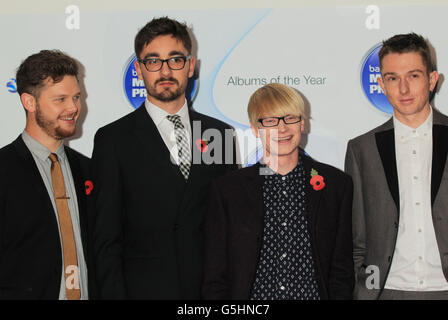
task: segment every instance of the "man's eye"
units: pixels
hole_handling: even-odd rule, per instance
[[[171,61],[175,63],[179,63],[183,61],[182,57],[174,57],[170,59]]]
[[[148,59],[147,62],[147,64],[152,65],[158,64],[159,60],[157,59]]]

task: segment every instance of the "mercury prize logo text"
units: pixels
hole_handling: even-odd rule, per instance
[[[384,94],[378,82],[378,78],[381,77],[378,53],[382,46],[382,44],[378,44],[369,51],[363,62],[361,69],[361,84],[365,95],[372,105],[378,109],[384,112],[389,114],[393,114],[393,108]]]

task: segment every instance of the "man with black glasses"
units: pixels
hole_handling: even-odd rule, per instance
[[[257,138],[261,138],[264,152],[263,161],[253,166],[232,172],[215,180],[211,186],[209,204],[205,221],[205,259],[203,293],[206,299],[303,300],[336,299],[351,299],[354,285],[354,275],[352,255],[351,212],[353,187],[350,177],[338,169],[316,161],[306,155],[299,147],[304,124],[304,103],[299,93],[292,88],[279,84],[269,84],[257,90],[250,98],[248,112],[252,129]]]
[[[227,140],[230,145],[225,148],[224,141],[213,144],[201,138],[205,130],[213,129],[223,137],[230,127],[222,122],[188,109],[185,93],[189,78],[194,75],[195,59],[192,55],[191,40],[185,25],[168,18],[158,18],[151,21],[139,31],[135,39],[136,67],[139,78],[144,81],[147,92],[147,100],[135,111],[97,131],[92,155],[95,204],[95,224],[93,228],[94,251],[100,298],[105,299],[199,299],[202,278],[203,220],[207,190],[212,179],[236,167],[233,139]],[[209,151],[222,156],[212,163],[203,161]]]

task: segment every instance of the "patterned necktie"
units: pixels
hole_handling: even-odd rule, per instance
[[[68,206],[66,191],[62,170],[56,154],[51,153],[49,157],[52,162],[51,169],[51,173],[54,195],[58,216],[63,248],[63,253],[66,294],[67,300],[80,300],[80,294],[78,274],[78,267],[76,246],[70,213]],[[73,278],[74,282],[67,281],[67,278]]]
[[[180,170],[185,179],[188,180],[190,170],[191,162],[191,154],[186,130],[183,124],[179,115],[168,115],[167,119],[173,123],[174,125],[176,141],[178,149],[179,164]]]

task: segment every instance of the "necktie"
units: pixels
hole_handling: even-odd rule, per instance
[[[78,264],[77,259],[76,246],[70,213],[68,205],[64,180],[60,164],[57,155],[52,152],[49,157],[52,162],[51,169],[51,173],[54,195],[58,216],[62,240],[63,250],[64,269],[66,289],[66,294],[67,300],[80,300],[80,294],[78,274]],[[68,281],[67,278],[73,278],[74,282]]]
[[[174,124],[176,142],[178,149],[179,164],[180,170],[185,179],[188,180],[189,173],[191,164],[191,154],[186,130],[183,124],[179,115],[168,115],[166,118]]]

